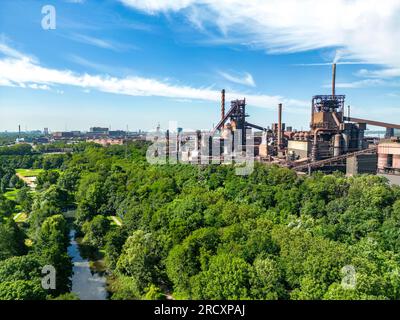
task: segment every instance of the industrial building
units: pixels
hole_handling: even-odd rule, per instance
[[[53,132],[52,135],[53,139],[57,140],[64,139],[69,139],[74,137],[74,136],[73,132],[64,132],[58,131],[60,132]]]
[[[388,140],[384,140],[379,143],[377,148],[378,158],[378,172],[386,174],[400,174],[400,137],[394,137]]]
[[[125,141],[124,139],[120,138],[97,138],[95,139],[88,139],[85,141],[90,143],[90,142],[102,145],[102,146],[119,145],[123,145]]]
[[[89,134],[105,135],[107,135],[109,132],[109,128],[97,127],[91,127],[89,132],[91,133]]]
[[[220,120],[214,128],[209,132],[182,133],[178,131],[173,143],[170,143],[170,131],[166,132],[165,138],[167,142],[167,157],[172,155],[176,159],[190,162],[213,163],[226,163],[225,159],[234,159],[239,155],[253,158],[254,160],[266,163],[274,163],[287,167],[292,168],[298,172],[310,172],[314,170],[320,170],[328,172],[339,170],[350,175],[383,172],[393,174],[400,174],[400,141],[394,137],[400,133],[400,125],[358,118],[350,117],[350,106],[346,107],[345,102],[346,96],[336,94],[336,64],[332,65],[332,90],[330,95],[316,95],[311,98],[310,129],[306,131],[297,131],[283,123],[283,104],[278,104],[277,109],[277,122],[266,128],[248,121],[249,116],[246,112],[246,99],[235,100],[230,102],[230,107],[226,113],[225,90],[221,92]],[[386,128],[386,140],[382,141],[365,137],[365,131],[368,125]],[[253,134],[251,142],[246,138],[246,134],[251,129]],[[206,133],[207,139],[203,138]]]

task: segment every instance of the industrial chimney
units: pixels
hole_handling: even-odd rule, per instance
[[[225,115],[225,90],[224,88],[221,92],[221,120],[224,119]]]
[[[332,68],[332,96],[335,96],[335,90],[336,74],[336,63],[333,63]]]
[[[282,106],[281,102],[278,106],[278,150],[280,150],[282,146]]]

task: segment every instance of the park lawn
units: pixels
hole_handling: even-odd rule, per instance
[[[109,216],[106,218],[110,221],[110,225],[112,226],[116,226],[120,227],[122,226],[122,222],[121,218],[120,218],[116,216]]]
[[[13,218],[15,222],[20,223],[26,222],[28,218],[28,215],[25,213],[23,212],[19,212],[21,213],[17,213],[14,217],[15,218]]]
[[[17,173],[24,177],[35,177],[39,175],[40,173],[44,171],[44,169],[16,169],[16,173]]]
[[[15,200],[16,198],[16,197],[18,190],[14,188],[15,189],[7,189],[8,191],[3,195],[9,200]]]

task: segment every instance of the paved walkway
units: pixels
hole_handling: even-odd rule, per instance
[[[27,177],[23,176],[19,173],[16,173],[16,176],[20,179],[24,181],[30,188],[35,189],[36,187],[36,176],[31,177]]]
[[[111,218],[118,226],[122,226],[122,222],[115,216],[111,216]]]

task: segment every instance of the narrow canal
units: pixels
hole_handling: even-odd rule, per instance
[[[90,268],[90,264],[88,259],[82,257],[79,244],[76,239],[76,232],[73,228],[70,232],[70,245],[68,248],[68,255],[72,258],[73,266],[72,287],[71,291],[77,295],[80,300],[106,300],[108,297],[108,293],[106,287],[106,278],[104,273]]]

